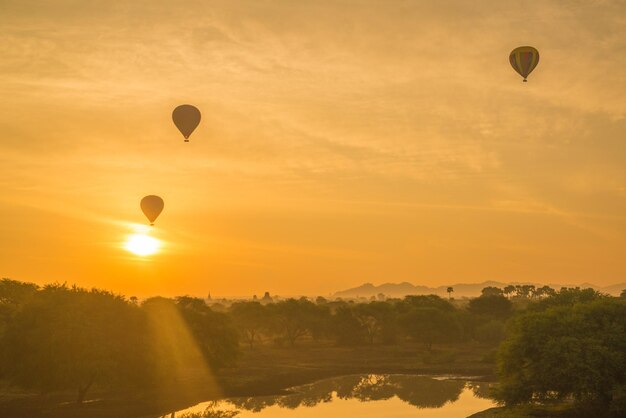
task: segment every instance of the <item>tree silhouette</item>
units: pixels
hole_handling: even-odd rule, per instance
[[[465,385],[463,381],[449,380],[440,380],[422,376],[406,375],[371,374],[369,375],[352,375],[318,381],[314,383],[293,388],[292,392],[286,395],[228,399],[228,401],[238,408],[255,412],[259,412],[268,407],[276,405],[284,408],[293,409],[300,407],[311,407],[318,404],[332,401],[334,392],[339,399],[356,399],[363,402],[383,400],[389,399],[395,396],[411,405],[420,408],[435,408],[442,407],[445,403],[457,400]]]
[[[624,365],[626,349],[626,304],[622,300],[605,297],[583,302],[572,302],[572,292],[567,291],[563,298],[556,297],[550,304],[543,304],[519,316],[513,321],[510,333],[499,352],[499,366],[500,386],[496,393],[497,397],[508,404],[514,404],[538,401],[573,398],[581,404],[593,405],[593,416],[603,416],[612,407],[614,416],[624,416],[626,409],[624,402],[624,383],[626,379],[626,369]]]
[[[230,314],[233,318],[236,326],[239,329],[245,340],[248,344],[250,349],[254,349],[254,343],[258,338],[261,330],[268,326],[268,319],[267,308],[259,302],[254,301],[252,302],[237,302],[230,306]]]
[[[97,290],[87,291],[76,287],[70,288],[64,285],[50,285],[35,293],[28,302],[24,304],[8,326],[2,340],[2,374],[22,387],[35,389],[45,392],[53,390],[72,388],[77,389],[77,403],[82,403],[89,389],[96,383],[100,385],[122,385],[140,382],[150,375],[150,369],[146,333],[146,321],[139,308],[127,302],[120,296]]]
[[[497,287],[489,286],[482,289],[481,294],[483,296],[500,296],[504,294],[503,290]]]
[[[513,285],[506,285],[503,290],[503,294],[509,298],[515,293],[516,287]]]
[[[390,304],[383,302],[371,302],[367,304],[358,304],[353,309],[354,314],[363,329],[368,341],[372,346],[377,338],[385,341],[383,342],[391,342],[395,340],[395,312]]]
[[[454,313],[444,311],[434,308],[413,308],[400,316],[399,321],[400,325],[405,331],[414,341],[424,343],[428,351],[432,350],[433,344],[458,340],[461,335],[461,325]]]
[[[469,311],[478,315],[483,315],[495,318],[506,318],[512,313],[512,302],[502,295],[487,294],[489,295],[483,295],[477,298],[470,300],[469,305]]]
[[[295,346],[296,341],[310,332],[313,323],[318,312],[316,305],[305,298],[299,299],[289,299],[273,304],[268,305],[268,309],[272,319],[274,329],[289,342],[290,346]]]

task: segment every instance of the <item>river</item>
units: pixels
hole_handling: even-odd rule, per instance
[[[496,405],[485,396],[487,384],[478,382],[470,378],[438,376],[440,377],[390,374],[371,374],[369,375],[352,375],[322,380],[309,384],[292,388],[283,395],[231,398],[215,401],[204,402],[175,413],[175,418],[343,418],[348,417],[371,418],[404,418],[408,417],[433,418],[463,418]]]

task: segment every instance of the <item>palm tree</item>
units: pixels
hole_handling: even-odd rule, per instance
[[[449,296],[449,300],[451,300],[451,295],[453,291],[454,293],[454,291],[453,287],[447,287],[447,289],[446,290]]]

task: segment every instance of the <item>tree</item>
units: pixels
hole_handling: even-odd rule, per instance
[[[409,295],[404,298],[400,304],[398,304],[399,309],[405,310],[411,307],[422,308],[433,308],[444,311],[454,311],[455,307],[448,301],[436,295]]]
[[[151,368],[149,361],[146,333],[146,321],[139,308],[125,301],[123,297],[99,290],[89,291],[75,287],[69,288],[64,285],[50,285],[34,293],[15,315],[8,326],[0,344],[2,348],[0,368],[4,377],[21,386],[45,392],[55,390],[73,388],[77,389],[77,403],[81,403],[94,383],[103,386],[137,384],[150,375]]]
[[[504,295],[510,298],[511,296],[515,291],[515,286],[513,285],[508,285],[504,287],[503,292]]]
[[[567,288],[563,287],[559,292],[555,292],[552,296],[536,301],[528,306],[528,309],[534,311],[541,310],[545,310],[551,307],[558,306],[573,306],[579,303],[585,303],[604,298],[605,295],[591,288],[583,289],[577,288]]]
[[[454,291],[454,288],[452,287],[447,287],[446,291],[447,291],[449,299],[450,300],[452,299],[451,295]]]
[[[373,346],[375,339],[379,338],[385,342],[391,342],[395,341],[396,334],[395,325],[395,312],[390,304],[383,302],[371,302],[367,304],[358,304],[353,309],[354,315],[366,334],[368,343]]]
[[[535,286],[533,285],[516,285],[515,288],[516,296],[525,299],[531,298],[534,296],[535,292]]]
[[[23,304],[27,302],[35,293],[38,289],[38,286],[34,284],[21,282],[5,278],[0,281],[0,337],[3,333],[5,328],[13,316]]]
[[[514,319],[507,338],[500,348],[498,372],[500,379],[500,384],[496,394],[498,399],[508,404],[515,404],[556,399],[574,398],[580,407],[591,407],[594,412],[586,416],[601,416],[611,408],[615,417],[626,413],[623,402],[624,384],[626,376],[626,301],[606,297],[584,302],[548,305],[542,310],[530,310]]]
[[[474,314],[479,315],[483,315],[495,318],[505,318],[509,316],[512,310],[512,302],[502,295],[483,295],[469,301],[469,311]]]
[[[260,333],[263,328],[267,328],[268,320],[267,310],[265,306],[258,302],[238,302],[231,305],[230,312],[236,326],[239,330],[248,344],[250,349],[254,349],[254,344]]]
[[[309,305],[310,312],[310,316],[308,320],[308,330],[310,335],[315,342],[330,335],[330,323],[332,319],[330,311],[330,306],[327,302],[322,304],[315,304],[312,306]]]
[[[225,366],[229,366],[233,364],[238,356],[238,340],[237,333],[230,319],[225,313],[215,312],[207,305],[203,299],[184,296],[176,298],[176,305],[196,341],[196,342],[209,365],[215,369]]]
[[[320,305],[328,303],[328,300],[325,298],[321,296],[318,296],[315,301],[316,304]]]
[[[482,289],[481,294],[483,296],[501,296],[504,294],[503,290],[497,287],[489,286]]]
[[[269,311],[272,316],[273,328],[286,339],[292,347],[295,346],[296,341],[307,334],[311,329],[316,315],[319,311],[316,309],[316,305],[306,298],[296,299],[291,298],[274,304],[268,305]]]
[[[552,288],[546,285],[539,288],[537,288],[535,292],[535,296],[540,298],[544,297],[548,297],[556,295],[556,291]]]
[[[353,307],[346,303],[343,303],[335,308],[335,312],[332,318],[331,329],[336,341],[337,345],[346,346],[353,346],[361,344],[367,340],[367,333],[362,324],[353,313]]]
[[[38,286],[32,283],[27,283],[9,279],[4,277],[0,282],[0,304],[20,305],[27,301],[38,289]]]
[[[415,307],[398,317],[400,325],[413,341],[424,343],[428,351],[432,350],[432,344],[455,341],[459,339],[462,332],[460,323],[454,312],[446,311],[430,307],[418,308]]]

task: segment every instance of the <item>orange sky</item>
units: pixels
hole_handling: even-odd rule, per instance
[[[612,284],[626,279],[626,4],[622,1],[348,1],[183,1],[145,0],[129,2],[3,0],[0,9],[0,276],[43,283],[57,281],[108,288],[126,294],[248,295],[267,291],[280,294],[324,294],[367,281],[376,283],[405,281],[433,285],[490,280]],[[147,194],[162,195],[166,207],[150,234],[164,242],[160,252],[144,259],[122,249],[127,236],[146,223],[138,203]],[[192,103],[201,109],[204,120],[186,145],[170,120],[171,110],[180,103]],[[524,84],[508,63],[508,52],[520,45],[534,45],[542,55],[537,69]]]

